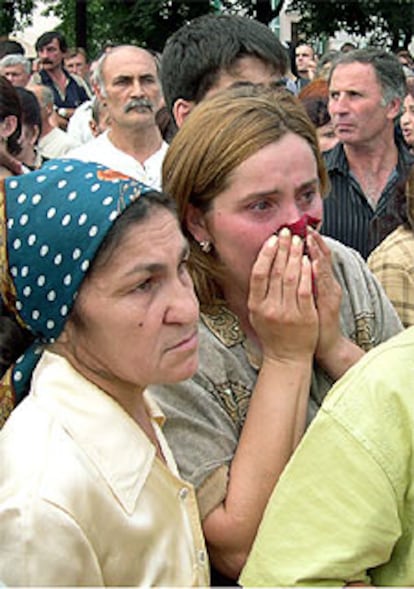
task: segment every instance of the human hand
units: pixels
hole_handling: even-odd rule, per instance
[[[303,256],[303,243],[299,236],[292,236],[288,229],[283,229],[277,237],[273,236],[266,241],[259,254],[252,270],[248,303],[250,321],[260,341],[264,357],[277,360],[297,361],[303,358],[309,359],[314,353],[318,337],[318,316],[312,292],[312,271],[310,262],[307,256]]]
[[[58,113],[54,113],[54,120],[57,126],[64,131],[67,131],[69,121],[70,120],[65,117],[60,116]]]
[[[316,67],[317,65],[316,60],[310,60],[308,64],[308,76],[311,81],[315,78],[316,71]]]
[[[334,354],[338,346],[343,344],[343,336],[340,329],[340,307],[342,295],[342,290],[334,275],[330,249],[320,234],[312,228],[308,228],[308,234],[306,240],[309,256],[311,260],[312,269],[315,285],[315,297],[317,310],[319,318],[319,336],[315,354],[318,361],[323,365],[329,363],[330,359]]]

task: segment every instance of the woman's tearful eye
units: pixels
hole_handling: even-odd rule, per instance
[[[270,202],[265,200],[261,200],[251,204],[249,207],[252,210],[263,211],[268,209],[271,207],[271,203]]]

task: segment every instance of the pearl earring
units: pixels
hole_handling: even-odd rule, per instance
[[[200,247],[203,252],[204,253],[208,254],[211,251],[212,247],[211,243],[208,241],[207,240],[199,242]]]

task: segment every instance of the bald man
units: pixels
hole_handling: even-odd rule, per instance
[[[163,140],[154,116],[162,104],[162,94],[159,79],[157,62],[152,54],[146,50],[130,45],[122,45],[112,49],[100,58],[95,73],[98,97],[107,109],[110,121],[110,128],[93,140],[70,152],[69,156],[86,161],[92,161],[103,164],[143,182],[156,189],[161,189],[161,167],[168,145]]]

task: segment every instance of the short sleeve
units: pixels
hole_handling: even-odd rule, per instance
[[[175,385],[151,387],[151,394],[155,396],[167,418],[162,430],[172,450],[182,477],[195,486],[202,518],[223,501],[227,493],[227,472],[236,450],[239,436],[236,425],[210,391],[212,384],[198,374],[194,378]]]
[[[368,268],[366,263],[358,252],[331,239],[325,238],[333,253],[334,271],[342,290],[341,317],[340,315],[341,329],[345,336],[356,342],[365,352],[395,335],[403,329],[397,313],[387,296],[383,288],[377,279]]]
[[[388,561],[401,531],[396,498],[391,483],[381,467],[365,448],[340,424],[322,409],[286,469],[274,491],[265,513],[249,558],[241,576],[242,586],[341,586],[350,582],[370,583],[368,570]]]

